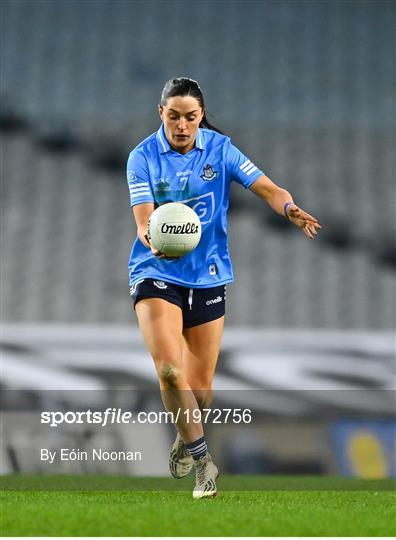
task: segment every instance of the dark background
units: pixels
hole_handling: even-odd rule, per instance
[[[384,1],[148,1],[95,0],[77,1],[2,0],[2,69],[0,130],[3,153],[3,311],[6,321],[50,321],[137,324],[128,296],[127,260],[135,232],[124,171],[129,150],[160,126],[156,108],[164,81],[174,76],[189,76],[198,80],[203,90],[210,117],[273,180],[290,191],[298,204],[318,218],[323,226],[321,234],[313,243],[251,193],[233,185],[228,235],[237,283],[228,290],[227,324],[272,327],[385,329],[394,327],[395,213],[395,137],[394,124],[395,64],[394,59],[395,3]]]

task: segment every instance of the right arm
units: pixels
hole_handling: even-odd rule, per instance
[[[144,246],[150,249],[155,256],[169,260],[177,259],[179,257],[167,257],[163,254],[151,246],[147,236],[148,222],[149,218],[154,210],[154,199],[151,187],[149,172],[145,155],[140,151],[132,151],[129,157],[127,167],[127,177],[132,208],[137,227],[137,235]]]
[[[151,246],[148,240],[147,233],[148,225],[148,221],[150,216],[154,210],[154,203],[148,202],[149,203],[138,204],[133,206],[133,212],[136,223],[137,229],[137,235],[140,240],[146,247],[151,249]]]
[[[145,154],[140,150],[134,149],[129,156],[127,166],[127,177],[130,194],[130,200],[137,227],[137,236],[146,248],[152,249],[147,237],[148,220],[154,209],[154,199],[151,186],[149,170],[147,160]]]
[[[169,260],[174,260],[180,257],[167,256],[153,247],[149,242],[147,233],[148,227],[148,222],[149,218],[154,210],[154,203],[149,202],[147,203],[138,204],[133,206],[133,211],[137,227],[137,235],[140,240],[147,248],[151,249],[152,253],[159,258]]]

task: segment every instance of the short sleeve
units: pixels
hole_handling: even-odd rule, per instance
[[[226,153],[226,165],[232,181],[234,180],[242,185],[247,189],[253,184],[258,177],[263,175],[264,173],[236,147],[230,143]]]
[[[154,202],[154,198],[152,193],[148,168],[146,158],[142,152],[134,150],[129,156],[127,167],[127,178],[130,195],[131,206],[138,204],[150,202]]]

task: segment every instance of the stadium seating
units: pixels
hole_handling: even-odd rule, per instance
[[[24,0],[4,2],[3,32],[1,142],[4,149],[3,180],[3,312],[8,321],[135,322],[129,300],[127,262],[135,231],[123,170],[130,149],[159,126],[156,107],[163,82],[171,76],[189,75],[201,82],[213,123],[232,136],[234,142],[275,181],[289,190],[301,206],[321,220],[324,232],[312,243],[291,226],[285,228],[259,199],[239,186],[233,185],[229,222],[229,240],[237,284],[229,286],[227,321],[230,325],[342,328],[389,328],[395,326],[393,297],[395,256],[392,101],[393,93],[390,3],[367,3],[215,2],[179,3],[177,10],[163,8],[163,2],[34,2]],[[201,32],[189,32],[190,19]]]

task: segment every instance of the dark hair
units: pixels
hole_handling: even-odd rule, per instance
[[[204,113],[202,120],[199,126],[213,130],[221,134],[223,134],[220,130],[209,123],[207,119],[204,101],[203,94],[199,85],[198,82],[192,79],[184,77],[169,79],[165,84],[161,95],[160,104],[161,106],[165,106],[169,98],[177,96],[191,96],[197,99]]]

